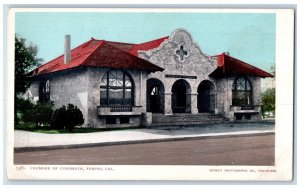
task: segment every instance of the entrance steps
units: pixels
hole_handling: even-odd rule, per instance
[[[155,113],[153,113],[152,116],[152,126],[185,126],[200,125],[215,124],[222,123],[226,123],[227,119],[220,115],[218,115],[211,113],[200,113],[194,114],[184,113],[180,113],[171,115],[167,115]]]

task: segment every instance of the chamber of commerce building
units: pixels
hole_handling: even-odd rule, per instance
[[[32,83],[29,89],[29,94],[33,100],[38,100],[43,103],[52,100],[57,108],[71,103],[77,106],[82,111],[85,121],[83,127],[122,127],[148,125],[165,125],[211,123],[221,121],[244,121],[261,119],[261,84],[260,79],[274,76],[262,70],[231,56],[227,53],[211,56],[205,55],[189,33],[183,29],[177,29],[169,36],[140,44],[136,44],[99,40],[92,38],[74,49],[70,49],[70,35],[65,36],[65,53],[53,60],[37,68],[30,73],[32,77]]]

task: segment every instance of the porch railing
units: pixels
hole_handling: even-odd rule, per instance
[[[97,114],[98,116],[113,115],[141,115],[141,114],[143,111],[143,107],[141,106],[112,106],[106,107],[108,106],[100,107],[102,106],[97,106]]]
[[[231,106],[230,109],[231,111],[238,112],[260,112],[261,108],[261,106],[259,105],[249,105],[247,106]]]
[[[132,106],[111,106],[110,108],[110,112],[132,112]]]

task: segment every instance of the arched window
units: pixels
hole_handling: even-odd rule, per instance
[[[44,104],[50,101],[50,85],[49,80],[45,81],[42,81],[39,86],[39,101],[43,104]]]
[[[132,106],[133,104],[133,91],[134,89],[132,80],[128,74],[121,70],[111,70],[111,71],[106,72],[101,81],[100,88],[100,104],[103,106]]]
[[[252,105],[252,89],[250,81],[247,78],[243,77],[240,77],[236,78],[233,84],[232,91],[232,105],[235,106],[243,106]]]

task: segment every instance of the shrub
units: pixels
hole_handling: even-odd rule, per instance
[[[59,108],[54,111],[52,116],[51,121],[50,127],[53,129],[64,129],[65,123],[64,124],[65,120],[66,108],[67,107],[63,106]]]
[[[29,109],[25,110],[24,114],[23,115],[23,121],[27,123],[33,123],[37,126],[42,126],[40,125],[47,126],[50,124],[52,115],[53,113],[53,106],[54,106],[53,102],[51,102],[44,104],[43,104],[39,102],[37,104],[33,105],[33,107]]]
[[[68,104],[68,106],[67,107],[63,106],[54,111],[51,122],[51,128],[56,129],[67,129],[70,131],[72,131],[75,127],[76,126],[81,125],[85,122],[84,121],[83,115],[80,109],[72,104]]]
[[[266,112],[272,112],[273,115],[275,115],[275,88],[270,88],[268,89],[262,93],[262,111],[263,117]]]
[[[15,103],[15,112],[16,110],[15,119],[15,128],[20,128],[18,127],[26,128],[26,126],[31,127],[34,125],[37,126],[41,125],[45,126],[50,124],[51,118],[53,111],[53,106],[54,106],[53,102],[45,103],[47,104],[42,104],[39,102],[36,104],[32,103],[30,100],[17,97]]]

